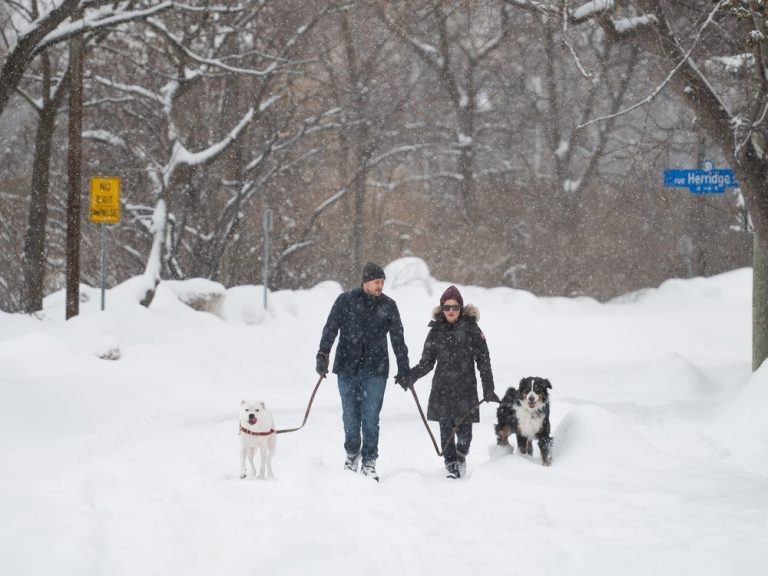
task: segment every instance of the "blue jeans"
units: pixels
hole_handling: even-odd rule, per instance
[[[348,456],[361,455],[363,463],[375,463],[378,456],[379,416],[383,403],[384,394],[386,386],[386,376],[349,375],[341,372],[338,376],[338,385],[342,404],[345,439],[344,447]]]

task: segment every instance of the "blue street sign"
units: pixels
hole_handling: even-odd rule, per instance
[[[705,161],[702,169],[668,169],[664,171],[664,187],[681,187],[688,188],[691,193],[698,194],[720,194],[725,192],[727,188],[734,188],[738,187],[733,170],[729,168],[715,168],[711,161]]]

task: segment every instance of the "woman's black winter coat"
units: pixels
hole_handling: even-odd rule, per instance
[[[427,336],[420,362],[410,370],[409,381],[412,383],[428,373],[436,366],[428,403],[427,418],[432,421],[457,421],[479,402],[475,369],[476,364],[480,374],[484,397],[489,396],[494,390],[494,385],[487,343],[485,337],[477,323],[480,314],[477,308],[471,305],[467,305],[458,319],[452,324],[446,321],[439,307],[433,313],[434,320],[429,324],[431,329]],[[479,410],[475,409],[473,416],[468,416],[463,422],[479,422]]]

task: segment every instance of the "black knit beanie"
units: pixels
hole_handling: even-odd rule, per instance
[[[364,267],[362,274],[362,282],[364,283],[373,280],[381,279],[385,279],[385,275],[384,271],[381,267],[376,264],[372,262],[367,262]]]

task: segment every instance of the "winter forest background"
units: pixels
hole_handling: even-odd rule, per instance
[[[738,190],[705,197],[662,187],[665,168],[696,168],[706,159],[728,167],[743,149],[756,150],[764,168],[763,136],[766,132],[765,1],[727,1],[339,0],[317,1],[0,0],[0,310],[40,310],[43,296],[64,287],[67,213],[67,124],[71,39],[81,38],[84,46],[83,205],[87,210],[87,178],[102,175],[122,178],[122,222],[109,228],[107,287],[156,267],[162,279],[210,278],[227,286],[261,284],[263,249],[262,215],[267,208],[275,214],[269,279],[273,289],[298,289],[330,278],[352,287],[366,259],[386,263],[406,254],[423,258],[435,276],[466,284],[522,288],[539,295],[590,295],[602,300],[673,277],[708,275],[752,264],[752,208]],[[734,122],[719,131],[702,111],[707,102],[691,88],[677,84],[682,62],[670,56],[671,45],[694,63]],[[99,285],[99,228],[82,219],[81,279],[89,285]]]

